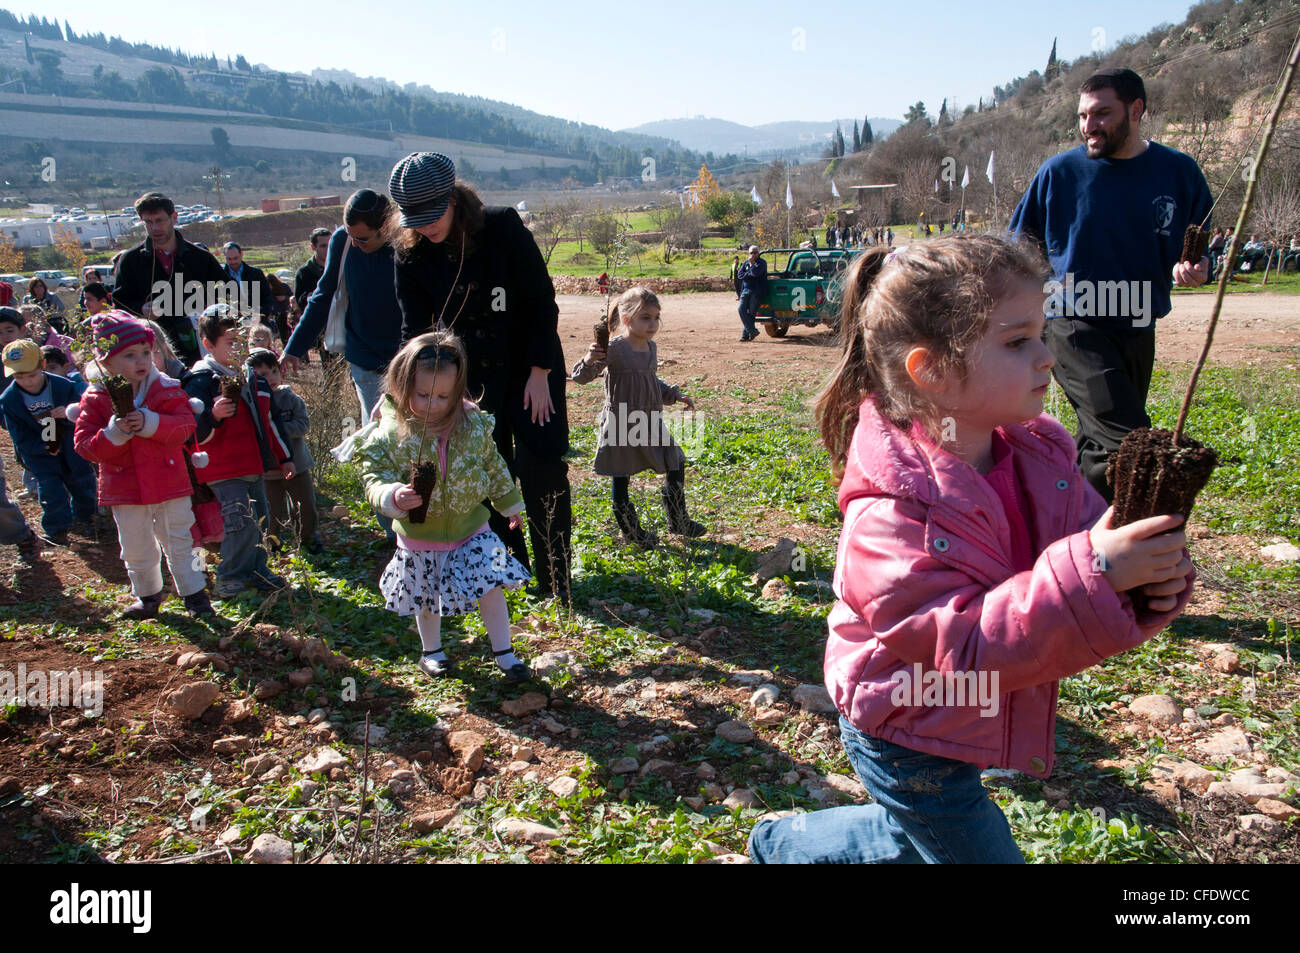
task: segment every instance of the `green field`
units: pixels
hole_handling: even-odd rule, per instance
[[[512,592],[510,599],[522,655],[564,651],[584,670],[560,669],[539,686],[569,731],[561,736],[501,714],[500,703],[519,694],[494,674],[478,616],[444,621],[444,640],[459,667],[451,677],[429,682],[414,667],[417,643],[409,622],[383,610],[374,579],[389,550],[360,494],[356,469],[335,464],[317,475],[323,503],[344,503],[351,517],[326,523],[327,553],[275,560],[299,588],[292,599],[226,601],[222,614],[322,638],[347,661],[341,671],[318,667],[313,685],[256,704],[263,723],[322,705],[344,740],[359,728],[366,706],[389,735],[371,770],[393,751],[413,752],[445,725],[511,732],[515,742],[490,742],[480,787],[446,829],[417,834],[408,802],[380,779],[358,828],[358,773],[322,783],[310,804],[298,791],[299,769],[263,784],[205,767],[209,754],[168,752],[163,770],[122,740],[109,744],[120,780],[153,770],[150,795],[118,803],[80,803],[48,860],[90,860],[106,851],[119,860],[204,853],[227,825],[240,826],[243,846],[257,833],[274,832],[300,845],[305,857],[330,851],[343,861],[358,842],[388,861],[703,862],[719,851],[742,853],[749,830],[765,809],[815,810],[811,784],[787,773],[850,774],[831,719],[794,710],[747,745],[684,727],[690,718],[752,718],[734,672],[764,668],[781,687],[783,706],[796,684],[819,683],[838,525],[835,491],[805,401],[811,394],[721,394],[687,380],[702,410],[730,395],[754,402],[750,414],[713,418],[689,440],[688,496],[693,515],[713,529],[697,542],[670,538],[648,553],[615,542],[606,480],[589,475],[597,437],[593,426],[574,427],[575,607]],[[1300,683],[1291,645],[1300,605],[1300,567],[1261,560],[1257,547],[1300,526],[1300,371],[1210,368],[1189,429],[1226,459],[1201,498],[1195,518],[1210,534],[1191,543],[1201,581],[1219,608],[1188,614],[1150,642],[1061,683],[1056,773],[1048,783],[1024,776],[987,781],[1029,862],[1190,862],[1238,825],[1201,812],[1190,794],[1178,807],[1154,800],[1147,788],[1165,754],[1192,756],[1182,735],[1143,730],[1113,708],[1139,695],[1166,692],[1210,718],[1229,712],[1274,767],[1300,769]],[[153,657],[172,645],[214,646],[231,625],[199,626],[173,611],[149,623],[106,623],[116,592],[67,579],[62,590],[15,608],[5,638],[53,640],[104,664]],[[244,696],[275,662],[263,637],[246,627],[233,632],[232,672],[210,674],[230,697]],[[797,537],[804,560],[778,597],[765,597],[750,575],[774,534]],[[496,825],[513,816],[552,826],[558,837],[549,847],[526,849],[495,836]],[[1186,372],[1159,370],[1152,388],[1152,412],[1158,424],[1172,423]],[[1232,646],[1252,680],[1203,668],[1198,645]],[[664,532],[656,479],[635,478],[632,496],[649,528]],[[696,775],[706,761],[721,783],[753,791],[758,808],[728,807]],[[13,755],[49,726],[29,714],[8,710]],[[281,753],[289,764],[312,748],[299,733],[278,732],[254,750]],[[512,743],[536,747],[535,781],[506,768]],[[613,773],[621,757],[648,763],[645,745],[655,747],[659,773]],[[209,816],[206,833],[176,819],[168,802]],[[366,688],[366,704],[339,704],[344,675]],[[547,787],[557,773],[577,779],[575,791],[558,796]],[[362,748],[341,740],[334,745],[358,765]],[[160,828],[165,834],[142,847],[131,834]],[[1051,400],[1071,424],[1058,392]],[[55,759],[51,778],[67,774]]]

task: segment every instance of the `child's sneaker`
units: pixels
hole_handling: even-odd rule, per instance
[[[134,603],[122,612],[122,616],[126,618],[141,619],[153,618],[157,616],[160,607],[166,597],[165,590],[153,595],[137,597]]]
[[[184,604],[187,611],[196,618],[203,616],[211,616],[216,614],[212,606],[206,590],[200,590],[183,598]]]
[[[214,589],[214,594],[220,599],[225,599],[234,598],[244,591],[247,587],[246,583],[237,579],[230,578],[222,580],[218,580],[215,584]]]

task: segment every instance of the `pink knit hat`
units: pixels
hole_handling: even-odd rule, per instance
[[[134,317],[127,312],[119,309],[113,309],[95,316],[91,326],[96,354],[101,359],[109,358],[129,347],[138,344],[146,344],[152,347],[154,340],[154,332],[145,322]]]

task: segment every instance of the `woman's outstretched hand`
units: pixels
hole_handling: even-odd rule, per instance
[[[529,378],[524,389],[523,408],[531,412],[531,419],[534,424],[545,424],[549,422],[554,411],[554,406],[550,395],[548,383],[549,370],[537,367],[533,367]]]

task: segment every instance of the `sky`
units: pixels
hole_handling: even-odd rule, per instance
[[[783,120],[819,120],[866,115],[901,119],[909,105],[921,99],[935,116],[944,97],[962,107],[1021,74],[1043,69],[1055,36],[1060,58],[1072,59],[1164,23],[1182,22],[1189,0],[1097,0],[1064,8],[1036,0],[892,3],[864,0],[717,2],[713,0],[552,0],[548,3],[438,2],[365,3],[319,0],[309,6],[272,7],[263,0],[223,0],[218,5],[171,0],[160,17],[158,0],[59,0],[42,10],[3,0],[3,6],[23,16],[34,12],[68,21],[75,32],[102,32],[194,52],[214,52],[292,72],[324,67],[505,101],[545,114],[620,129],[660,119],[710,116],[750,125]]]

